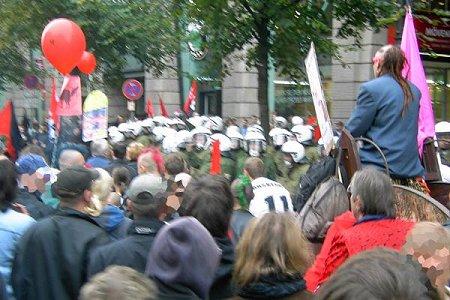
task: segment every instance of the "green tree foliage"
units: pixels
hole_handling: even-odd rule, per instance
[[[343,38],[355,37],[358,45],[362,30],[379,28],[383,19],[390,17],[398,11],[397,1],[393,0],[328,0],[308,0],[304,1],[290,0],[189,0],[186,4],[189,17],[201,23],[204,33],[207,37],[207,43],[217,65],[221,65],[225,74],[229,65],[226,60],[223,64],[221,58],[226,58],[237,51],[245,48],[247,52],[247,67],[256,67],[258,74],[258,99],[262,124],[267,132],[268,124],[268,111],[267,88],[269,63],[273,63],[278,72],[295,80],[304,79],[303,66],[303,61],[310,47],[310,42],[314,42],[317,52],[337,57],[339,46],[331,40],[332,34]],[[340,23],[338,31],[332,32],[332,19]]]
[[[40,49],[40,40],[42,31],[48,22],[59,17],[66,17],[76,22],[84,31],[87,42],[87,50],[93,52],[97,59],[98,74],[102,74],[106,83],[117,85],[122,76],[122,69],[126,62],[127,55],[131,55],[140,61],[147,69],[151,69],[156,74],[160,74],[169,64],[179,51],[179,39],[177,32],[178,2],[167,0],[58,0],[1,0],[0,8],[0,88],[9,82],[21,83],[25,73],[38,73],[35,64],[30,61],[29,49]]]

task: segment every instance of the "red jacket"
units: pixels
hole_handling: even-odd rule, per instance
[[[304,277],[306,282],[308,291],[313,292],[317,289],[321,276],[324,271],[326,258],[328,258],[331,247],[333,241],[336,236],[341,234],[343,230],[350,228],[356,221],[355,217],[351,211],[348,211],[336,217],[326,233],[325,239],[319,254],[317,255],[313,264],[307,271]]]
[[[414,224],[413,222],[396,219],[382,219],[363,222],[337,233],[332,240],[331,245],[323,266],[320,266],[322,272],[314,277],[318,285],[322,284],[337,269],[350,257],[363,251],[372,249],[378,247],[385,247],[400,250],[404,244],[408,233],[412,228]]]

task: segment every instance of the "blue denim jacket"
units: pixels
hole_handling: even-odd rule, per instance
[[[24,233],[32,224],[36,222],[34,219],[27,215],[19,213],[11,209],[8,209],[4,212],[0,212],[0,272],[6,284],[7,293],[10,299],[13,295],[10,280],[11,269],[16,247],[18,241]]]

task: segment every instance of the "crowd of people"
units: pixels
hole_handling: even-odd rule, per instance
[[[323,153],[323,141],[314,139],[314,128],[297,116],[288,119],[278,116],[273,117],[271,130],[265,134],[256,117],[238,125],[233,118],[224,122],[221,118],[196,115],[187,119],[176,117],[155,117],[140,121],[125,122],[109,127],[108,138],[93,141],[89,144],[62,143],[50,154],[31,133],[29,142],[14,161],[3,154],[0,158],[0,299],[325,299],[448,299],[450,295],[450,228],[438,223],[405,220],[397,217],[393,184],[398,178],[391,178],[375,163],[356,172],[347,188],[334,176],[336,161]],[[358,110],[346,126],[352,133],[362,130],[363,111]],[[397,172],[422,173],[421,167],[414,164],[407,170],[401,168],[402,162],[396,158],[392,163]],[[219,140],[220,169],[212,171],[213,144]],[[337,126],[336,143],[343,126]],[[361,160],[375,159],[368,153]]]

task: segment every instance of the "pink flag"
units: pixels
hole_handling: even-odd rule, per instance
[[[64,79],[59,98],[58,113],[59,116],[78,116],[82,115],[81,85],[80,78],[79,76],[68,75],[64,77]]]
[[[418,127],[419,125],[418,136],[419,155],[422,156],[423,148],[423,143],[426,138],[435,136],[435,128],[434,130],[435,123],[431,96],[429,91],[423,66],[420,55],[413,19],[411,12],[406,14],[402,38],[401,47],[405,54],[408,63],[403,70],[403,76],[413,83],[420,89],[422,96],[420,100],[420,105]]]

